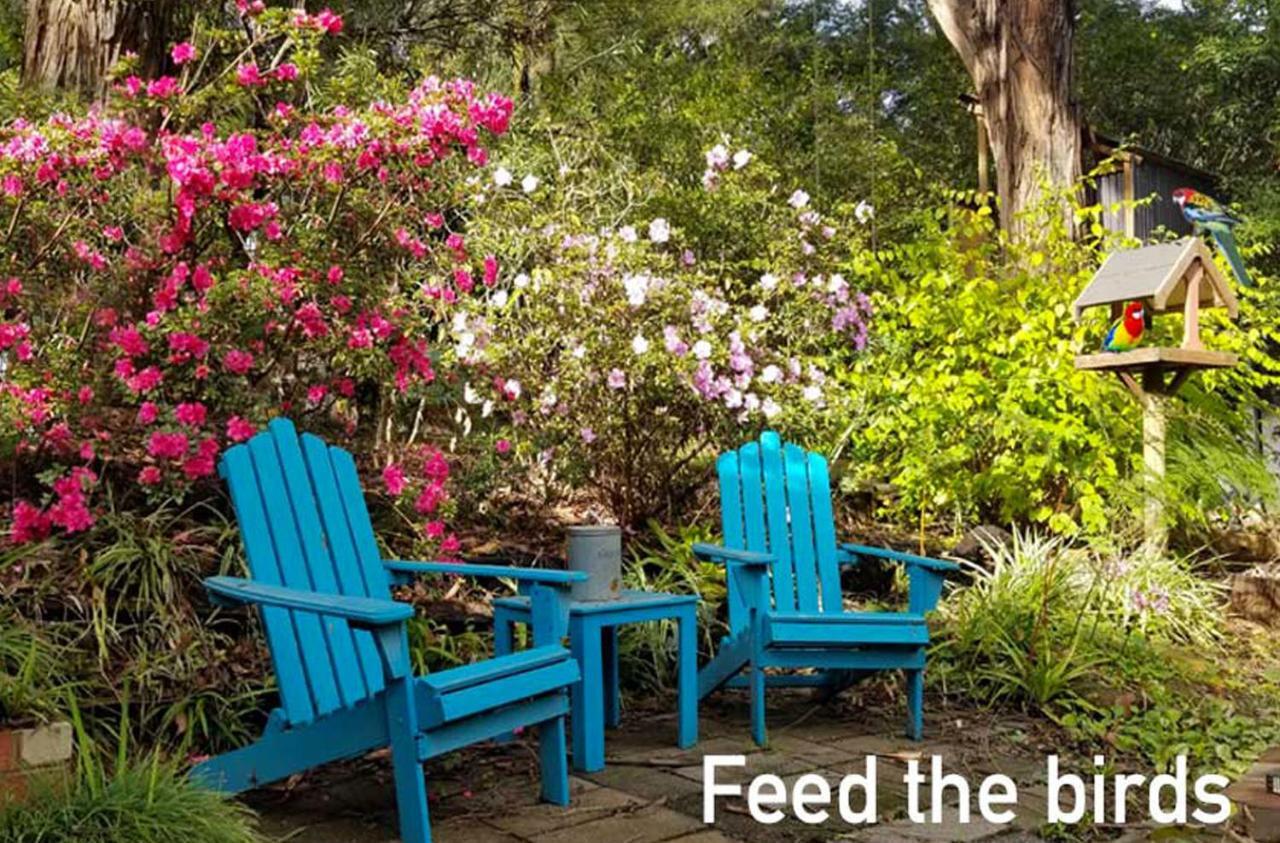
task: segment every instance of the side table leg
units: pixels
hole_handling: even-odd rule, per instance
[[[603,665],[605,673],[604,680],[605,706],[605,722],[608,727],[615,728],[620,725],[620,687],[618,637],[618,626],[606,626],[602,630]]]
[[[596,624],[587,622],[579,615],[570,619],[570,632],[572,651],[582,673],[582,680],[575,685],[572,700],[573,742],[573,759],[575,769],[588,772],[598,771],[604,767],[604,680],[602,658],[602,639],[600,627]]]
[[[691,606],[678,615],[678,743],[681,748],[692,747],[698,740],[698,719],[696,615],[696,608]]]

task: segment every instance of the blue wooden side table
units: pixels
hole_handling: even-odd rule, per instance
[[[574,768],[592,773],[605,767],[604,731],[606,726],[616,727],[620,721],[617,627],[623,624],[675,619],[678,625],[678,745],[686,749],[697,742],[697,675],[696,618],[697,596],[624,590],[618,600],[593,602],[570,601],[569,632],[572,654],[579,664],[582,680],[573,686],[571,705]],[[529,623],[529,597],[494,599],[495,650],[498,655],[512,652],[514,647],[514,624]]]

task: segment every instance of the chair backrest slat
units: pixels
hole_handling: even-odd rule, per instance
[[[788,535],[785,475],[785,468],[781,440],[775,432],[767,431],[761,438],[760,445],[764,469],[762,480],[743,476],[743,484],[756,484],[762,481],[768,521],[768,537],[761,537],[752,548],[766,550],[775,554],[776,562],[772,570],[773,595],[774,609],[780,613],[794,612],[796,608],[796,587],[790,542],[770,542],[770,537]],[[744,447],[753,447],[753,442]]]
[[[723,453],[717,460],[717,471],[721,496],[722,530],[725,547],[746,548],[740,476],[739,452],[735,451]],[[728,612],[730,629],[735,632],[747,626],[747,599],[739,590],[731,588],[728,593]]]
[[[304,433],[301,438],[303,455],[317,499],[331,558],[334,564],[341,594],[385,598],[391,596],[385,588],[375,594],[369,590],[357,555],[347,513],[340,497],[328,446],[319,437]],[[384,674],[372,634],[366,630],[352,630],[354,640],[366,687],[370,693],[377,693],[385,688]]]
[[[835,528],[827,460],[822,455],[810,452],[808,456],[808,471],[814,532],[814,543],[821,590],[823,612],[843,612],[843,603],[837,547],[837,536]]]
[[[348,453],[312,436],[300,437],[288,419],[277,419],[247,443],[230,448],[223,456],[221,469],[230,486],[252,577],[257,581],[320,593],[391,599],[389,583],[382,565],[354,461]],[[269,608],[263,614],[285,714],[291,723],[301,724],[357,703],[385,689],[384,671],[370,632],[353,629],[342,618]]]
[[[752,442],[721,456],[716,465],[721,493],[724,542],[727,547],[770,553],[776,558],[770,572],[774,613],[785,614],[842,611],[836,538],[827,460],[792,444],[783,444],[776,432],[766,431],[758,443]],[[736,629],[733,604],[729,605],[731,628]]]
[[[248,444],[263,500],[267,503],[268,524],[276,559],[286,587],[309,591],[315,590],[314,582],[307,570],[298,527],[285,486],[282,469],[272,432],[253,437]],[[318,715],[324,715],[339,709],[341,705],[328,644],[319,617],[311,613],[292,612],[313,704]]]
[[[316,491],[299,446],[298,436],[291,423],[283,419],[276,419],[270,426],[276,447],[304,555],[301,561],[312,582],[313,589],[320,593],[364,596],[357,592],[347,592],[339,587],[332,552],[332,544],[321,522]],[[369,696],[356,652],[354,638],[348,624],[339,618],[325,617],[322,622],[330,650],[332,668],[343,706],[349,707]]]
[[[818,586],[816,575],[816,557],[810,505],[810,491],[806,453],[795,444],[787,444],[784,449],[788,507],[792,554],[792,563],[796,585],[796,610],[803,613],[814,613],[819,611]]]
[[[267,522],[267,514],[257,482],[249,450],[242,445],[230,449],[223,455],[221,470],[227,482],[236,512],[248,565],[255,580],[270,585],[285,585]],[[298,635],[291,612],[277,608],[264,608],[261,613],[284,710],[290,722],[300,724],[311,722],[315,715],[305,674]]]

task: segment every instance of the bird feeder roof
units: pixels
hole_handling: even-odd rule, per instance
[[[1075,319],[1079,321],[1084,310],[1090,307],[1122,303],[1134,300],[1147,300],[1153,313],[1165,312],[1181,308],[1185,303],[1188,280],[1198,267],[1203,272],[1198,288],[1201,307],[1226,307],[1233,319],[1237,314],[1237,301],[1226,278],[1214,262],[1208,249],[1200,238],[1192,237],[1173,242],[1114,252],[1106,260],[1073,305]]]

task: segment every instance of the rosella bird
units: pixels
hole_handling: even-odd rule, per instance
[[[1144,309],[1141,302],[1134,301],[1128,303],[1125,307],[1123,316],[1115,321],[1110,328],[1102,344],[1102,350],[1109,352],[1122,352],[1131,350],[1137,347],[1143,334],[1145,327]]]
[[[1227,259],[1239,283],[1247,288],[1254,285],[1246,270],[1241,256],[1236,246],[1232,230],[1240,221],[1231,215],[1215,200],[1191,188],[1182,187],[1175,190],[1172,195],[1174,202],[1178,204],[1184,217],[1199,231],[1207,231],[1213,238],[1219,249]]]

